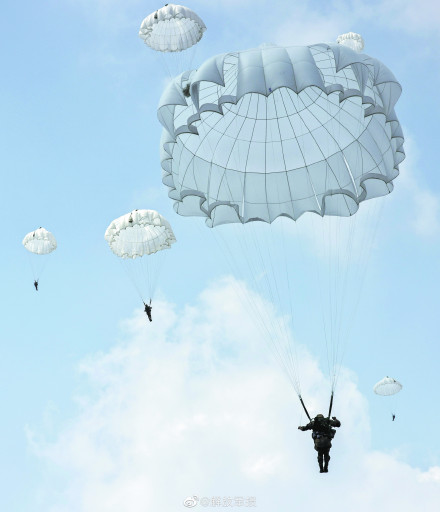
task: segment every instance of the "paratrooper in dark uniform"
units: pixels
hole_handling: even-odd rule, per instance
[[[144,310],[147,315],[148,318],[151,323],[152,321],[152,317],[151,313],[152,311],[151,300],[150,298],[150,303],[148,304],[147,305],[144,301]]]
[[[315,449],[318,453],[318,461],[321,473],[328,472],[328,466],[330,459],[329,451],[332,446],[331,441],[334,437],[336,431],[333,427],[341,427],[341,422],[335,417],[329,418],[325,418],[322,414],[318,414],[315,418],[310,421],[306,426],[299,426],[298,429],[303,431],[312,430],[312,437],[314,440],[314,445]]]

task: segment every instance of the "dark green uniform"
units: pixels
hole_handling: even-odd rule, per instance
[[[148,304],[144,303],[144,310],[147,315],[148,318],[151,323],[152,321],[152,316],[151,314],[152,310],[152,306]],[[151,300],[150,303],[151,305]]]
[[[301,431],[312,430],[312,437],[314,440],[315,449],[318,453],[318,461],[321,473],[324,472],[328,472],[328,465],[330,458],[329,452],[332,445],[331,442],[336,432],[333,427],[340,427],[341,425],[340,421],[335,417],[327,418],[320,414],[310,421],[310,423],[305,426],[298,427]]]

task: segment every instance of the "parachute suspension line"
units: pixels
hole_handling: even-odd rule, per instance
[[[333,389],[332,391],[330,401],[329,409],[328,414],[328,418],[332,417],[331,416],[333,404],[334,393]]]
[[[307,416],[309,420],[310,422],[311,420],[311,418],[305,405],[301,396],[302,395],[298,395],[299,397],[299,399]]]
[[[284,262],[285,274],[287,286],[287,296],[286,300],[289,306],[291,322],[292,324],[292,330],[286,329],[287,333],[286,332],[287,338],[286,339],[288,354],[293,368],[298,381],[298,388],[301,393],[300,383],[301,379],[299,369],[297,348],[296,344],[292,338],[292,333],[295,323],[295,318],[293,302],[293,297],[291,283],[291,278],[287,259],[288,251],[286,245],[286,236],[284,230],[284,219],[280,219],[279,224],[281,228],[282,250]]]
[[[250,234],[253,235],[253,246],[255,253],[259,256],[261,269],[265,270],[263,276],[266,282],[266,288],[270,295],[270,300],[277,308],[277,314],[280,315],[283,311],[283,303],[281,299],[277,274],[274,267],[275,255],[271,252],[271,247],[278,247],[273,238],[275,226],[270,224],[259,226],[261,232],[267,229],[269,231],[268,238],[271,237],[269,243],[265,242],[264,236],[258,237],[254,226],[250,226]],[[300,389],[296,363],[291,356],[291,336],[289,332],[284,318],[273,319],[271,316],[272,327],[277,334],[276,341],[283,359],[290,372],[297,383],[297,388]],[[266,248],[267,254],[263,255],[263,248]]]
[[[33,276],[34,281],[39,281],[43,274],[47,266],[48,260],[52,253],[44,254],[34,254],[26,250],[27,254],[29,263]],[[34,259],[38,257],[40,259]]]
[[[347,325],[345,338],[348,339],[352,334],[355,323],[355,317],[359,307],[360,300],[365,283],[366,276],[368,271],[368,267],[367,262],[371,260],[371,255],[384,212],[386,202],[384,197],[379,197],[362,205],[373,212],[368,212],[368,217],[375,220],[372,229],[363,229],[363,237],[361,241],[359,250],[361,254],[361,257],[356,277],[359,291],[356,297],[353,307],[353,312]],[[346,350],[344,346],[340,359],[342,365]],[[337,371],[335,386],[339,377],[340,371]]]
[[[257,258],[257,263],[251,258],[253,268],[252,273],[253,280],[258,290],[259,280],[265,281],[265,286],[260,286],[260,294],[264,296],[269,295],[268,299],[277,309],[276,315],[280,315],[282,310],[280,297],[277,288],[277,279],[274,271],[271,252],[270,251],[270,243],[265,242],[263,232],[259,241],[255,232],[253,223],[248,223],[252,225],[247,226],[249,233],[249,240],[245,235],[242,239],[247,246],[245,254],[255,254]],[[267,311],[265,316],[271,324],[271,340],[276,350],[283,365],[289,374],[292,381],[295,381],[295,389],[299,389],[299,384],[294,366],[292,367],[285,355],[287,350],[283,350],[283,339],[287,342],[284,319],[271,315],[267,318]],[[262,231],[267,229],[271,232],[272,226],[267,225],[258,226]],[[267,249],[267,255],[262,255],[263,247]],[[252,247],[249,246],[252,242]]]
[[[259,298],[255,297],[254,293],[249,293],[243,281],[234,279],[233,284],[238,296],[248,304],[249,310],[263,333],[267,333],[263,337],[269,349],[286,375],[297,394],[299,395],[298,384],[285,362],[280,351],[274,334],[273,319],[272,319],[272,329],[268,326],[267,313],[262,307]],[[238,258],[234,256],[233,251],[228,243],[223,237],[219,229],[214,229],[211,230],[218,245],[225,256],[233,275],[236,273],[236,269],[240,267]],[[252,274],[256,276],[253,266],[254,262],[251,260],[242,263],[246,268],[250,265]],[[245,229],[242,224],[235,226],[236,231]],[[236,238],[242,242],[243,232],[240,232]],[[241,254],[249,254],[245,252],[241,251]]]
[[[144,301],[144,298],[138,283],[139,282],[134,275],[133,268],[133,263],[135,262],[129,261],[128,262],[128,258],[118,258],[118,260],[127,276],[132,283],[137,293],[142,301]]]
[[[168,62],[167,56],[165,56],[161,51],[160,53],[160,58],[162,62],[162,66],[166,69],[167,75],[170,77],[168,78],[172,78],[174,77],[174,73],[172,72]]]
[[[143,285],[141,289],[149,295],[142,298],[150,301],[154,297],[159,275],[165,260],[168,248],[162,251],[144,255],[140,258],[136,258],[137,261],[133,261],[133,266],[138,275],[137,281]],[[145,242],[141,230],[136,231],[136,240],[135,242],[137,246],[144,246]],[[159,236],[160,231],[160,227],[153,227],[151,228],[155,235]]]
[[[261,328],[268,335],[264,338],[274,356],[286,374],[293,387],[298,394],[299,384],[292,369],[289,368],[277,342],[277,332],[279,328],[274,318],[266,313],[257,302],[253,295],[247,292],[241,281],[239,281],[241,294],[250,305],[250,309]],[[227,259],[233,274],[241,262],[248,271],[250,268],[252,280],[258,289],[258,281],[259,273],[261,273],[255,265],[255,260],[251,257],[245,262],[239,260],[241,258],[235,258],[228,243],[223,239],[223,243],[219,244],[222,250],[228,249],[229,255]],[[250,246],[253,230],[249,223],[245,225],[240,224],[235,226],[231,225],[230,228],[235,229],[237,235],[235,238],[241,246],[241,254],[251,256],[252,252]],[[253,243],[255,253],[259,256],[263,269],[265,268],[264,259],[261,253],[260,244],[255,242],[255,237]],[[266,272],[263,272],[266,282],[266,287],[270,295],[274,299],[273,293]],[[219,229],[213,229],[213,234],[222,239],[221,234]],[[249,231],[249,238],[245,233]],[[266,293],[260,291],[261,296]],[[247,273],[242,271],[242,275]]]
[[[34,262],[32,259],[31,253],[27,251],[27,254],[29,265],[31,269],[34,281],[36,281],[39,277],[37,276],[37,272],[35,267]]]
[[[326,309],[325,306],[326,302],[324,298],[324,289],[323,282],[324,278],[321,274],[321,269],[320,260],[315,262],[316,273],[318,280],[318,287],[320,296],[321,308],[321,314],[324,336],[326,351],[327,367],[329,378],[331,374],[330,353],[331,352],[330,347],[331,340],[326,318],[325,313]],[[321,245],[325,252],[325,245],[324,230],[321,224],[321,232],[322,238]],[[315,243],[319,248],[319,240],[317,243],[317,235],[313,229],[313,236],[315,236]],[[321,222],[324,222],[324,219],[321,219]],[[314,218],[311,222],[315,222]]]

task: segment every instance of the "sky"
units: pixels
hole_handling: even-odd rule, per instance
[[[264,42],[291,45],[335,41],[338,35],[352,30],[364,36],[366,53],[381,60],[392,70],[404,89],[396,110],[405,135],[406,158],[382,213],[332,411],[343,421],[333,443],[329,475],[319,475],[310,434],[296,430],[306,420],[296,396],[270,352],[246,305],[235,292],[240,276],[233,274],[208,229],[176,214],[161,179],[159,144],[161,129],[155,110],[168,77],[162,63],[136,35],[142,19],[161,5],[139,0],[45,0],[6,3],[1,19],[0,144],[2,235],[0,278],[2,285],[0,383],[1,422],[0,509],[6,512],[48,512],[179,511],[187,497],[252,497],[261,511],[320,510],[324,504],[343,510],[435,511],[440,498],[440,448],[436,441],[440,413],[437,408],[439,346],[437,342],[438,273],[440,225],[440,179],[436,171],[440,107],[437,90],[440,74],[439,39],[440,5],[433,0],[322,1],[194,1],[187,5],[200,15],[208,28],[194,55],[194,67],[216,53],[255,47]],[[154,323],[148,325],[135,291],[103,238],[109,221],[137,207],[159,210],[171,223],[178,241],[168,255],[154,303]],[[301,354],[302,393],[313,414],[327,407],[329,385],[313,315],[316,303],[299,304],[301,321],[293,323],[292,334]],[[50,256],[36,294],[28,257],[21,241],[25,234],[42,225],[57,236],[58,249]],[[391,422],[388,407],[371,392],[374,383],[389,374],[403,383],[396,422]],[[316,250],[312,240],[299,236],[306,256]],[[271,303],[264,304],[275,316],[283,314]],[[254,295],[250,281],[239,284]]]

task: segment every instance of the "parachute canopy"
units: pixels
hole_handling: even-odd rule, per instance
[[[57,243],[55,238],[53,234],[45,229],[41,227],[36,230],[29,233],[25,236],[22,242],[25,248],[30,252],[37,255],[45,255],[50,253],[57,248]]]
[[[112,221],[105,233],[105,238],[114,254],[119,257],[130,279],[144,303],[147,296],[152,300],[156,288],[161,269],[165,259],[162,250],[169,249],[176,240],[172,228],[166,219],[155,210],[135,210]]]
[[[158,117],[164,128],[161,143],[161,161],[164,182],[178,214],[205,217],[208,226],[259,220],[272,223],[280,215],[296,220],[305,212],[336,216],[352,216],[362,201],[388,194],[393,190],[393,181],[399,174],[398,165],[404,159],[402,131],[393,107],[401,94],[401,86],[388,68],[378,60],[340,44],[318,44],[309,46],[281,47],[268,45],[245,51],[222,54],[209,59],[196,70],[186,72],[175,78],[164,91],[158,109]]]
[[[130,213],[124,215],[116,219],[110,224],[105,233],[105,238],[114,254],[119,257],[126,259],[133,259],[158,252],[165,249],[169,249],[176,240],[172,228],[166,219],[156,211],[152,210],[135,210]]]
[[[344,45],[360,53],[364,48],[364,41],[361,35],[353,32],[348,32],[337,37],[337,43]]]
[[[378,60],[356,51],[347,44],[348,36],[342,44],[318,44],[307,46],[282,47],[268,44],[249,50],[222,54],[210,58],[196,70],[187,71],[174,78],[163,92],[158,109],[158,117],[162,125],[161,158],[164,183],[178,215],[203,217],[226,252],[226,259],[246,277],[250,274],[260,295],[275,304],[280,316],[276,319],[245,289],[242,296],[255,312],[256,323],[301,397],[300,378],[295,344],[286,319],[295,321],[294,300],[303,301],[300,291],[309,281],[301,278],[304,266],[299,266],[299,246],[292,238],[292,222],[308,212],[319,214],[302,225],[319,224],[319,235],[311,230],[318,251],[310,259],[318,260],[327,253],[328,266],[317,261],[318,286],[309,285],[321,298],[322,314],[313,302],[317,323],[323,322],[322,337],[325,342],[333,393],[359,298],[364,273],[362,268],[370,252],[374,235],[358,229],[361,244],[358,253],[354,237],[360,202],[390,194],[404,156],[402,131],[393,107],[401,94],[401,86],[388,68]]]
[[[143,21],[140,28],[139,35],[151,49],[161,52],[180,52],[189,48],[196,44],[201,39],[206,28],[205,24],[195,12],[188,8],[180,5],[170,4],[166,4],[165,6],[146,17]]]
[[[376,394],[383,396],[390,396],[395,394],[402,390],[402,384],[393,378],[387,376],[374,385],[373,389]]]

